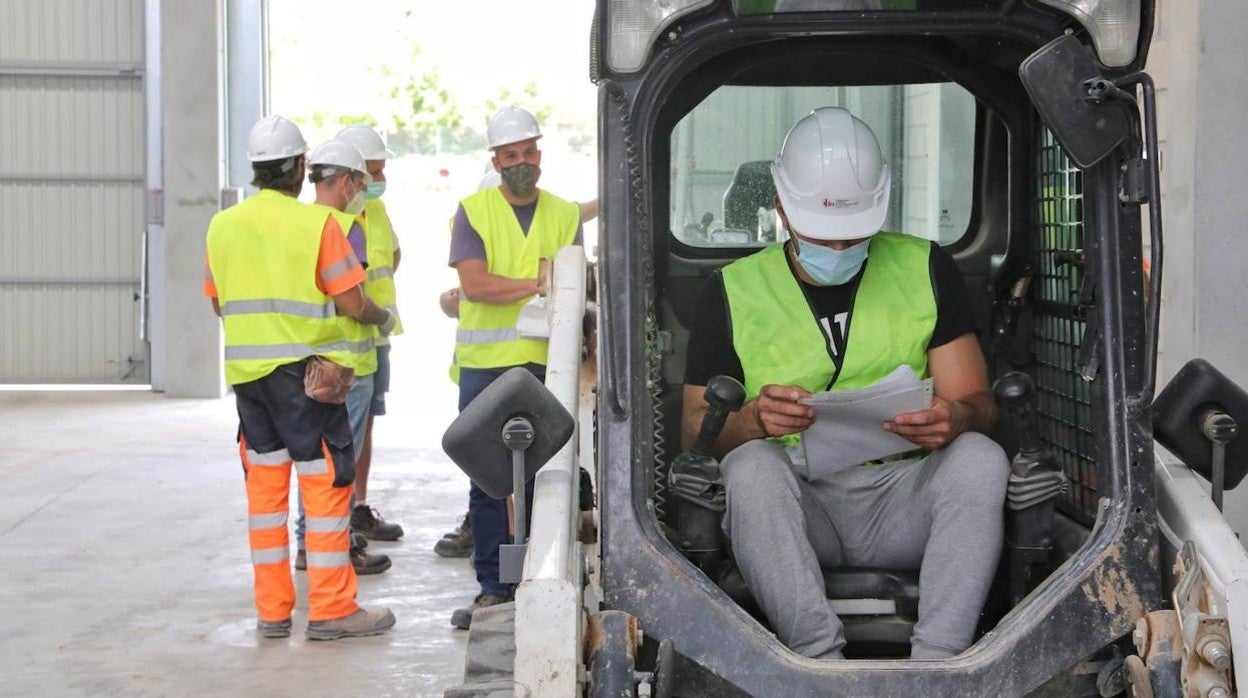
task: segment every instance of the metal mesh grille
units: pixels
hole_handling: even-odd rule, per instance
[[[1079,356],[1085,329],[1085,310],[1080,304],[1079,293],[1082,274],[1081,252],[1084,248],[1082,173],[1074,167],[1048,130],[1041,127],[1036,176],[1037,223],[1033,243],[1033,282],[1031,288],[1036,311],[1033,342],[1035,354],[1041,436],[1059,458],[1070,480],[1070,487],[1059,504],[1059,510],[1088,526],[1095,520],[1099,495],[1091,410],[1092,385],[1080,376]]]

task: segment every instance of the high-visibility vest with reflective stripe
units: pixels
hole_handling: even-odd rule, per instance
[[[559,249],[574,243],[579,222],[579,206],[540,190],[533,219],[527,235],[521,229],[513,209],[497,187],[490,187],[461,201],[469,222],[480,235],[484,243],[488,273],[516,279],[537,278],[540,258],[554,258]],[[505,305],[477,303],[461,297],[456,352],[458,366],[465,368],[496,368],[531,363],[546,364],[548,342],[520,338],[516,329],[518,314],[529,298]]]
[[[927,348],[935,328],[936,306],[929,265],[932,242],[914,237],[881,232],[872,238],[865,270],[854,295],[840,372],[829,353],[829,341],[788,263],[785,245],[779,243],[724,267],[722,274],[730,314],[733,344],[743,368],[747,400],[756,398],[764,384],[797,385],[811,392],[846,390],[868,386],[884,378],[902,364],[909,364],[920,378],[927,375]]]
[[[367,280],[365,290],[376,304],[389,310],[395,315],[396,323],[389,336],[402,334],[403,328],[399,315],[397,304],[397,292],[393,277],[396,243],[391,221],[385,206],[381,199],[367,199],[361,220],[364,229],[368,261]],[[384,346],[389,344],[389,338],[378,335],[376,341],[377,345]]]
[[[352,355],[350,364],[357,376],[366,376],[375,373],[377,369],[376,344],[377,333],[375,326],[363,324],[352,318],[340,315],[340,321],[351,348]],[[355,217],[331,207],[319,204],[311,204],[315,207],[322,209],[337,222],[344,235],[348,235],[352,225],[358,223]]]
[[[266,189],[240,203],[214,215],[207,234],[208,263],[218,293],[225,338],[225,373],[228,384],[234,385],[261,379],[279,366],[318,354],[345,366],[353,366],[352,349],[331,299],[316,286],[320,242],[327,216],[324,209],[304,204],[280,192]],[[350,268],[343,268],[336,273],[346,273]]]

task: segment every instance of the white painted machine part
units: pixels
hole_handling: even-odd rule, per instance
[[[1155,476],[1160,533],[1174,550],[1180,550],[1187,539],[1193,541],[1200,567],[1214,596],[1214,614],[1226,616],[1230,630],[1234,672],[1237,677],[1248,677],[1248,553],[1223,516],[1214,506],[1203,480],[1164,448],[1158,446],[1155,450]],[[1162,570],[1163,574],[1170,574],[1170,570]]]
[[[549,339],[552,325],[551,310],[546,297],[536,296],[521,308],[516,327],[518,334],[525,339],[544,340]]]
[[[515,695],[554,696],[574,696],[578,694],[578,670],[581,663],[583,629],[581,624],[582,550],[577,540],[579,475],[577,453],[579,441],[576,434],[539,472],[535,479],[531,532],[524,565],[523,579],[516,592],[514,679],[517,685]],[[572,415],[579,416],[579,387],[584,314],[586,306],[586,260],[583,247],[566,247],[557,254],[549,300],[551,308],[550,335],[545,385]]]

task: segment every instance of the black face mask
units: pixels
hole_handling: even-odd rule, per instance
[[[532,194],[535,189],[540,173],[538,166],[527,163],[521,163],[500,169],[501,178],[512,193],[520,197],[526,197]]]

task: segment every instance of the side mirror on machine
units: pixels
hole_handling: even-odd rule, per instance
[[[521,579],[527,542],[526,484],[570,439],[575,429],[574,418],[539,380],[524,368],[513,368],[495,380],[464,409],[443,435],[442,446],[447,455],[488,495],[498,500],[515,493],[513,512],[514,543],[500,546],[499,579],[506,583],[519,583]]]
[[[1248,441],[1238,439],[1238,424],[1248,422],[1248,393],[1203,359],[1194,359],[1183,366],[1157,397],[1152,405],[1154,437],[1188,466],[1212,482],[1212,497],[1216,506],[1221,509],[1223,491],[1237,486],[1248,473]]]
[[[529,422],[533,440],[523,449],[524,459],[523,483],[529,481],[571,438],[575,425],[573,417],[535,376],[523,368],[513,368],[498,378],[484,390],[461,412],[444,433],[442,445],[448,457],[491,497],[501,499],[512,493],[515,487],[512,470],[514,452],[511,445],[523,441],[522,426],[512,422],[515,417]]]
[[[1102,73],[1082,43],[1073,36],[1065,35],[1043,46],[1020,64],[1020,77],[1041,117],[1074,162],[1081,168],[1091,167],[1115,150],[1132,130],[1132,116],[1126,103],[1120,100],[1098,100],[1089,98],[1089,85],[1104,80]]]

